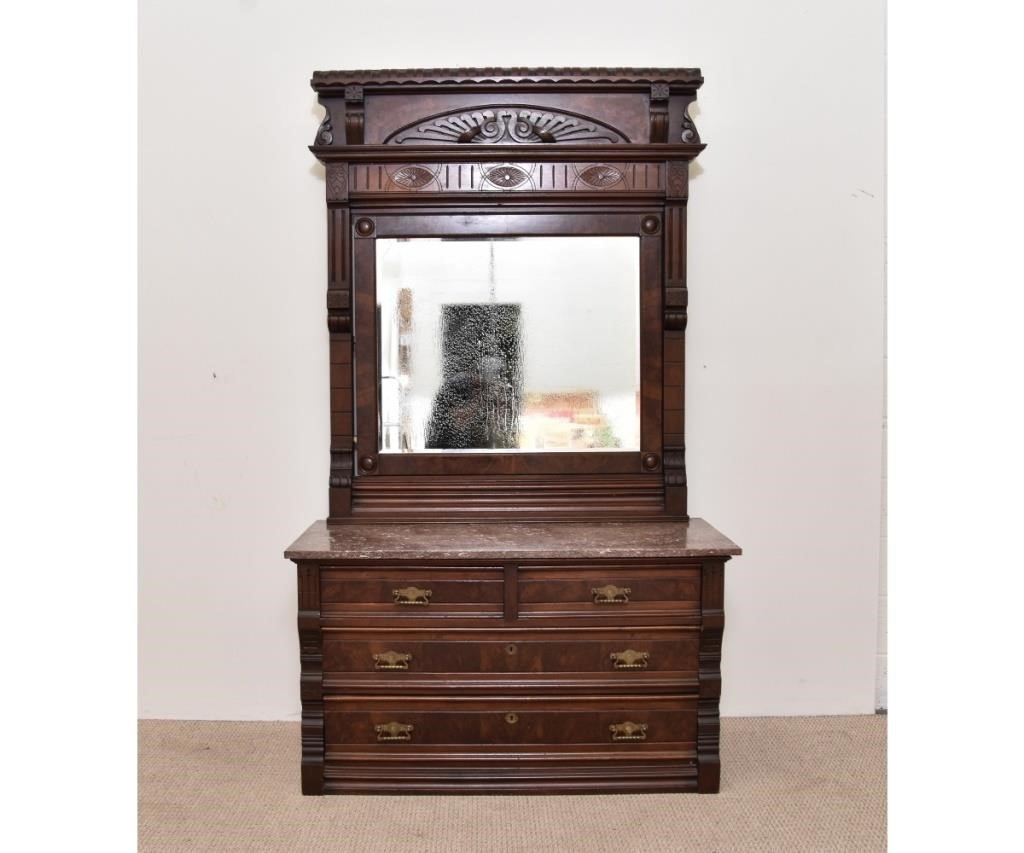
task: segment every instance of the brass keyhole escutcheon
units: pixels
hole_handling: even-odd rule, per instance
[[[507,723],[511,724],[515,724],[518,720],[518,714],[511,712],[505,715],[505,719]]]
[[[508,655],[513,655],[517,652],[517,648],[515,644],[508,644],[506,647],[506,651]]]

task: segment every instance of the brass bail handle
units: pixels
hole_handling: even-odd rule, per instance
[[[395,604],[410,606],[425,606],[429,605],[432,594],[432,590],[428,589],[423,589],[413,586],[394,589],[392,592]]]
[[[619,587],[612,584],[608,584],[603,586],[592,588],[591,592],[594,604],[624,604],[629,602],[629,596],[632,589],[625,587]]]
[[[393,651],[388,651],[378,654],[373,654],[374,668],[377,670],[408,670],[412,658],[412,654]]]
[[[619,652],[613,652],[609,655],[615,669],[647,669],[650,656],[648,652],[631,649],[627,649]]]
[[[647,737],[648,724],[640,724],[630,721],[623,721],[625,722],[610,725],[609,729],[612,741],[645,741]]]
[[[382,742],[411,741],[412,737],[413,725],[393,721],[385,724],[375,725],[375,730],[377,741]]]

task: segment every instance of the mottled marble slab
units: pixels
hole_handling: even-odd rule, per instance
[[[663,558],[740,555],[742,549],[702,519],[692,518],[688,521],[648,522],[485,523],[481,522],[452,523],[362,524],[327,525],[323,520],[314,522],[285,552],[285,557],[294,560],[459,559],[505,560],[576,558]]]

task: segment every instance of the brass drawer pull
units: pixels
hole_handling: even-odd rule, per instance
[[[613,652],[609,655],[615,669],[644,669],[648,668],[649,653],[630,649],[619,652]]]
[[[413,725],[396,722],[391,722],[386,724],[376,725],[375,729],[378,742],[411,741],[412,737]]]
[[[648,724],[638,724],[630,721],[626,721],[618,724],[613,724],[609,726],[612,741],[646,741]]]
[[[433,592],[429,589],[422,589],[414,586],[410,586],[393,590],[394,602],[399,605],[407,605],[426,606],[430,604],[430,599]]]
[[[593,602],[596,604],[624,604],[629,602],[629,596],[631,589],[609,584],[601,587],[592,588]]]
[[[374,665],[375,670],[408,670],[412,658],[411,654],[392,651],[388,651],[383,653],[373,655]]]

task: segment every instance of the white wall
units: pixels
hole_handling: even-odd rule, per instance
[[[299,712],[294,570],[280,552],[311,520],[325,516],[328,444],[325,226],[323,172],[307,150],[322,115],[306,82],[314,69],[480,65],[697,65],[707,77],[694,118],[709,147],[701,156],[691,184],[688,355],[688,452],[691,512],[714,523],[746,549],[727,569],[723,714],[870,713],[874,705],[880,531],[882,322],[883,6],[880,0],[648,2],[630,25],[621,4],[522,2],[505,15],[475,3],[200,2],[143,0],[141,5],[140,328],[140,715],[148,717],[295,718]]]

